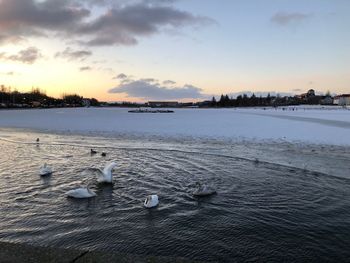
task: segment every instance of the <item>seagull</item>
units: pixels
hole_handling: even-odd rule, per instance
[[[215,189],[211,187],[206,185],[202,185],[201,183],[196,183],[197,188],[193,193],[194,196],[196,196],[200,197],[212,195],[216,193],[216,191]]]
[[[95,197],[96,195],[96,193],[89,188],[89,185],[85,186],[87,187],[82,187],[71,190],[66,192],[67,197],[76,198],[80,199],[87,198]]]
[[[98,183],[112,183],[112,172],[113,168],[117,165],[115,162],[111,162],[105,166],[103,170],[102,170],[98,168],[89,168],[88,170],[97,172],[98,174],[98,180],[97,178]]]
[[[40,166],[39,172],[40,176],[42,176],[51,175],[53,172],[51,168],[52,167],[47,166],[46,162],[41,168]]]
[[[155,207],[159,204],[159,200],[157,195],[151,195],[147,196],[144,202],[144,206],[147,208],[151,208]]]

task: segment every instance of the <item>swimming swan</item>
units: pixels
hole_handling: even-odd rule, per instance
[[[41,168],[40,166],[39,172],[40,176],[43,176],[52,174],[52,169],[45,163]]]
[[[115,162],[111,162],[105,166],[103,170],[102,170],[98,168],[89,168],[89,170],[94,171],[96,171],[98,174],[98,180],[97,178],[98,183],[112,183],[112,172],[113,168],[117,165]]]
[[[198,196],[199,197],[212,195],[216,193],[216,191],[215,189],[211,187],[206,185],[202,185],[201,183],[196,183],[197,188],[193,193],[194,196]]]
[[[85,186],[87,187],[83,187],[71,190],[66,192],[67,197],[76,198],[82,199],[83,198],[88,198],[95,197],[96,195],[96,193],[89,188],[89,185]]]
[[[157,195],[151,195],[147,196],[147,197],[144,202],[144,206],[147,208],[151,208],[155,207],[159,204],[159,200]]]

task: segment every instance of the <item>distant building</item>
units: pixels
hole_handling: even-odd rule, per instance
[[[315,91],[313,89],[309,89],[307,93],[304,93],[297,96],[298,98],[304,100],[315,97]]]
[[[336,96],[334,98],[333,104],[337,105],[342,106],[350,105],[350,94],[344,94]]]
[[[41,105],[41,103],[37,101],[34,101],[30,104],[34,107],[40,107]]]
[[[91,105],[91,101],[88,99],[83,99],[82,102],[83,106],[86,107],[90,107]]]
[[[198,104],[199,107],[208,107],[212,106],[212,101],[211,100],[208,100],[200,102]]]
[[[184,107],[192,107],[193,106],[193,102],[187,102],[185,103],[179,103],[179,106]]]
[[[148,104],[148,106],[153,107],[176,107],[180,104],[176,101],[149,101]]]
[[[332,105],[333,103],[333,98],[330,96],[323,96],[321,100],[320,99],[320,104],[323,105]]]
[[[315,95],[315,91],[312,89],[311,89],[307,92],[307,96],[308,98],[316,96]]]

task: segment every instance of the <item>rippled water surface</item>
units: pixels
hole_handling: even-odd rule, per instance
[[[91,136],[41,134],[27,132],[5,131],[0,142],[0,238],[5,241],[28,243],[36,245],[89,249],[125,253],[183,257],[196,260],[241,261],[251,260],[276,261],[347,261],[350,256],[350,191],[349,149],[335,147],[330,155],[325,148],[296,147],[288,145],[249,145],[242,143],[219,143],[200,141],[193,142],[132,139]],[[88,167],[103,167],[108,161],[116,161],[118,165],[114,172],[114,186],[97,186],[95,175],[84,171]],[[67,199],[64,194],[67,190],[90,182],[98,197],[88,200],[77,200]],[[200,199],[194,198],[191,194],[197,181],[209,183],[217,188],[218,195]],[[150,210],[144,209],[142,204],[146,195],[157,193],[160,199],[160,207]],[[52,176],[40,178],[37,170],[45,161],[56,170]],[[107,157],[90,156],[90,147],[107,152]],[[29,144],[37,137],[41,138],[41,145]],[[255,158],[259,158],[260,162],[254,162]]]

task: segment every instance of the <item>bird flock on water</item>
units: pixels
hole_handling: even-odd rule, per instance
[[[103,169],[97,168],[90,168],[86,169],[97,173],[98,177],[97,182],[101,184],[113,184],[113,169],[118,165],[114,162],[109,162],[111,163],[107,163]],[[75,198],[79,199],[90,198],[97,196],[97,195],[90,187],[90,183],[85,186],[82,186],[78,188],[72,189],[66,192],[66,196],[70,198]],[[198,182],[196,184],[196,189],[192,192],[193,196],[200,197],[208,196],[216,194],[216,190],[212,187]],[[157,194],[147,195],[143,204],[145,208],[153,208],[158,206],[159,202],[159,198]],[[44,165],[39,168],[39,176],[49,176],[54,173],[53,169],[45,163]],[[96,155],[98,152],[92,148],[89,153],[92,155]],[[106,157],[108,153],[102,152],[101,155],[102,157]],[[40,140],[41,139],[37,138],[35,143],[39,144]]]

